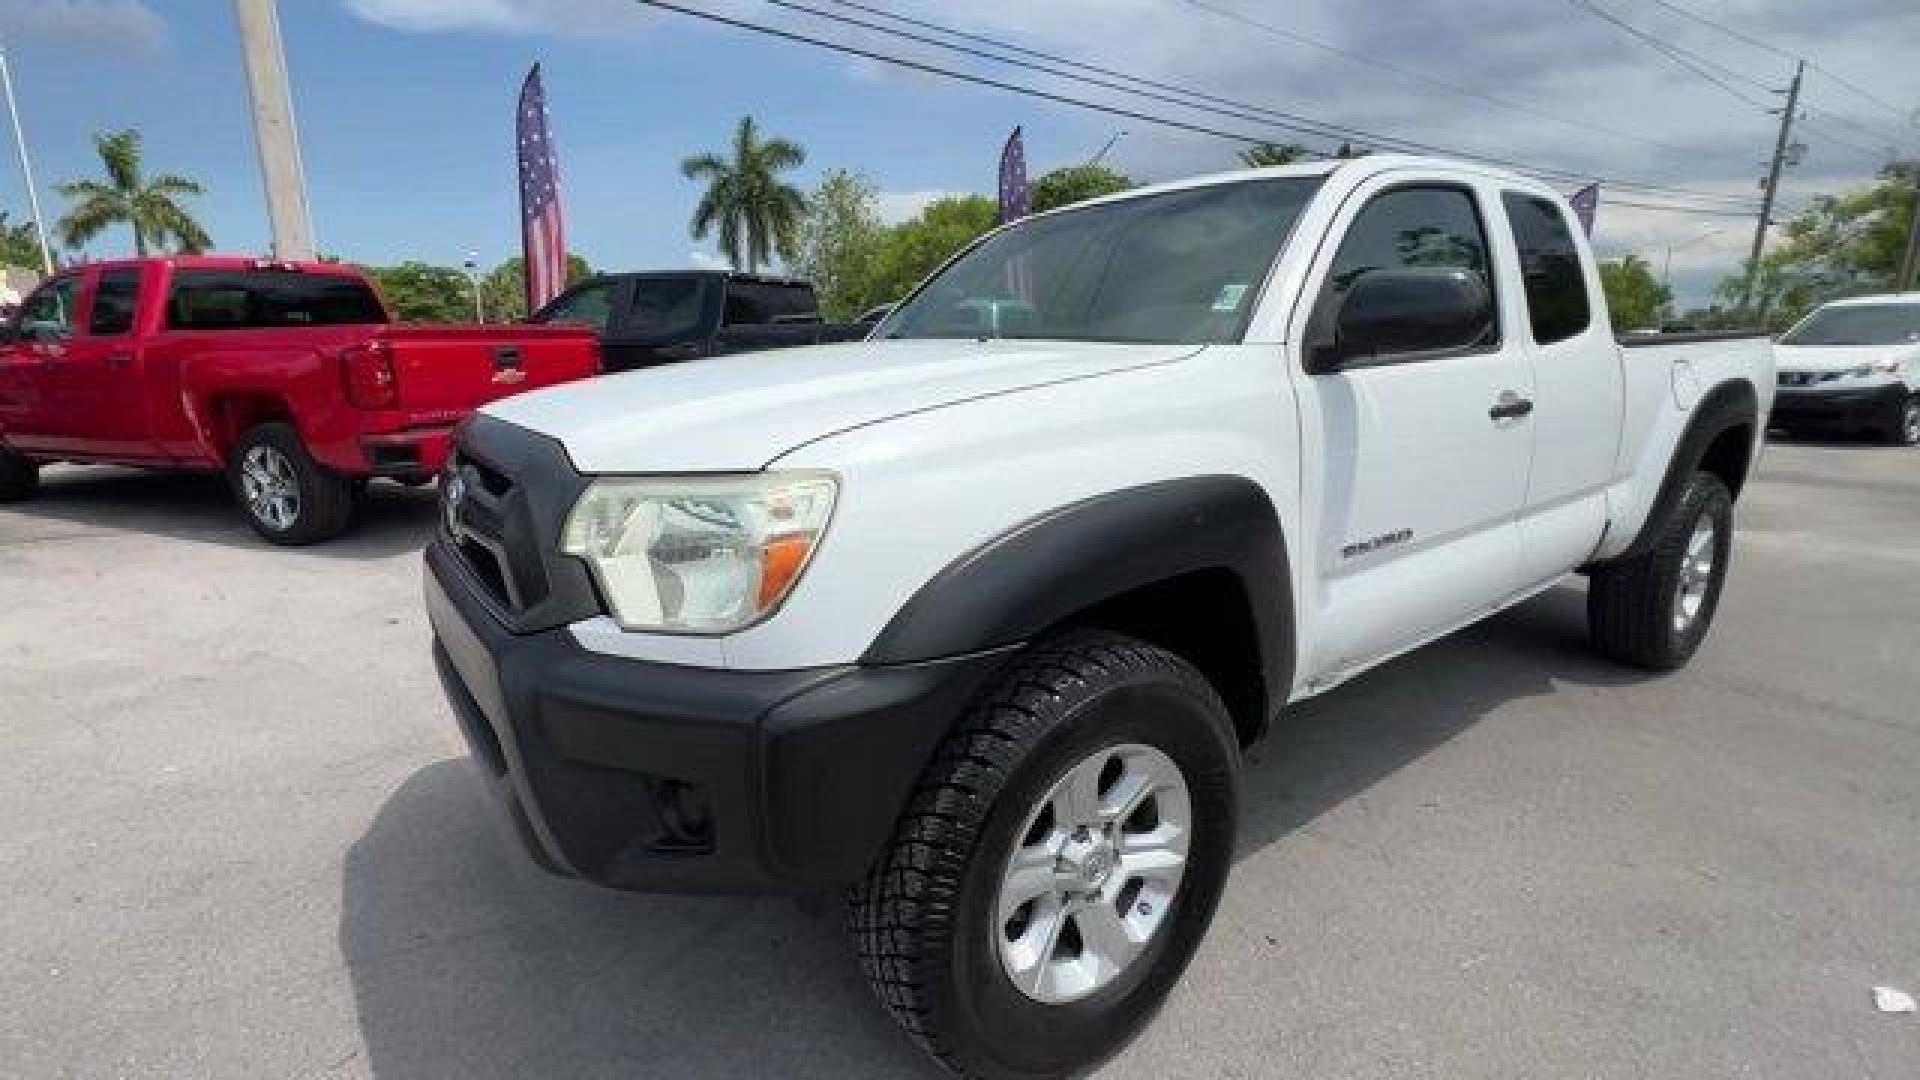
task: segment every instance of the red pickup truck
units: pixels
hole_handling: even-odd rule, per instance
[[[396,326],[368,278],[352,266],[220,257],[178,257],[102,262],[69,269],[49,279],[25,300],[13,322],[0,328],[0,502],[31,496],[41,463],[59,461],[224,471],[255,530],[274,543],[293,545],[322,541],[344,530],[368,478],[379,476],[412,483],[429,481],[443,465],[453,426],[480,405],[514,393],[598,373],[599,349],[591,328],[568,326]]]

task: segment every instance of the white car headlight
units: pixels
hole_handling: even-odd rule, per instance
[[[798,581],[825,530],[836,496],[835,478],[816,471],[729,476],[604,478],[593,481],[570,513],[562,540],[562,550],[586,560],[617,621],[628,630],[681,634],[722,634],[742,629],[773,613]]]

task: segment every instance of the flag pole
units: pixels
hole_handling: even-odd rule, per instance
[[[36,230],[44,274],[51,276],[54,266],[45,223],[40,206],[5,52],[4,47],[0,45],[0,84],[3,88],[12,124],[20,168]]]

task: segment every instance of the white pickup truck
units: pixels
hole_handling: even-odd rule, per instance
[[[551,870],[621,888],[670,891],[849,890],[855,947],[882,1001],[933,1056],[966,1076],[1041,1078],[1082,1068],[1130,1037],[1176,980],[1209,924],[1232,865],[1241,752],[1283,707],[1583,572],[1595,646],[1621,662],[1663,670],[1686,663],[1711,624],[1730,557],[1733,506],[1759,453],[1776,376],[1764,337],[1615,341],[1592,258],[1562,198],[1530,179],[1445,160],[1373,156],[1158,185],[1027,219],[989,234],[949,262],[861,342],[701,361],[533,393],[490,406],[461,431],[425,576],[436,663],[467,740],[533,857]]]

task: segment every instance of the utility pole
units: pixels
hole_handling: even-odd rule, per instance
[[[1780,113],[1781,119],[1776,144],[1765,183],[1762,204],[1743,286],[1741,308],[1743,312],[1750,311],[1752,292],[1760,268],[1760,260],[1776,197],[1780,175],[1789,149],[1791,127],[1795,116],[1805,65],[1804,59],[1796,62],[1795,72],[1788,91],[1785,106]]]
[[[257,146],[271,225],[273,254],[276,259],[295,261],[312,260],[316,254],[275,0],[234,0],[251,100]]]
[[[42,214],[6,58],[4,50],[0,48],[0,83],[3,87],[12,124],[21,172],[36,230],[42,261],[42,272],[51,277],[54,267],[45,221]]]
[[[1895,292],[1905,292],[1914,289],[1916,274],[1920,269],[1920,159],[1910,162],[1914,190],[1913,194],[1912,213],[1905,251],[1895,285]]]

